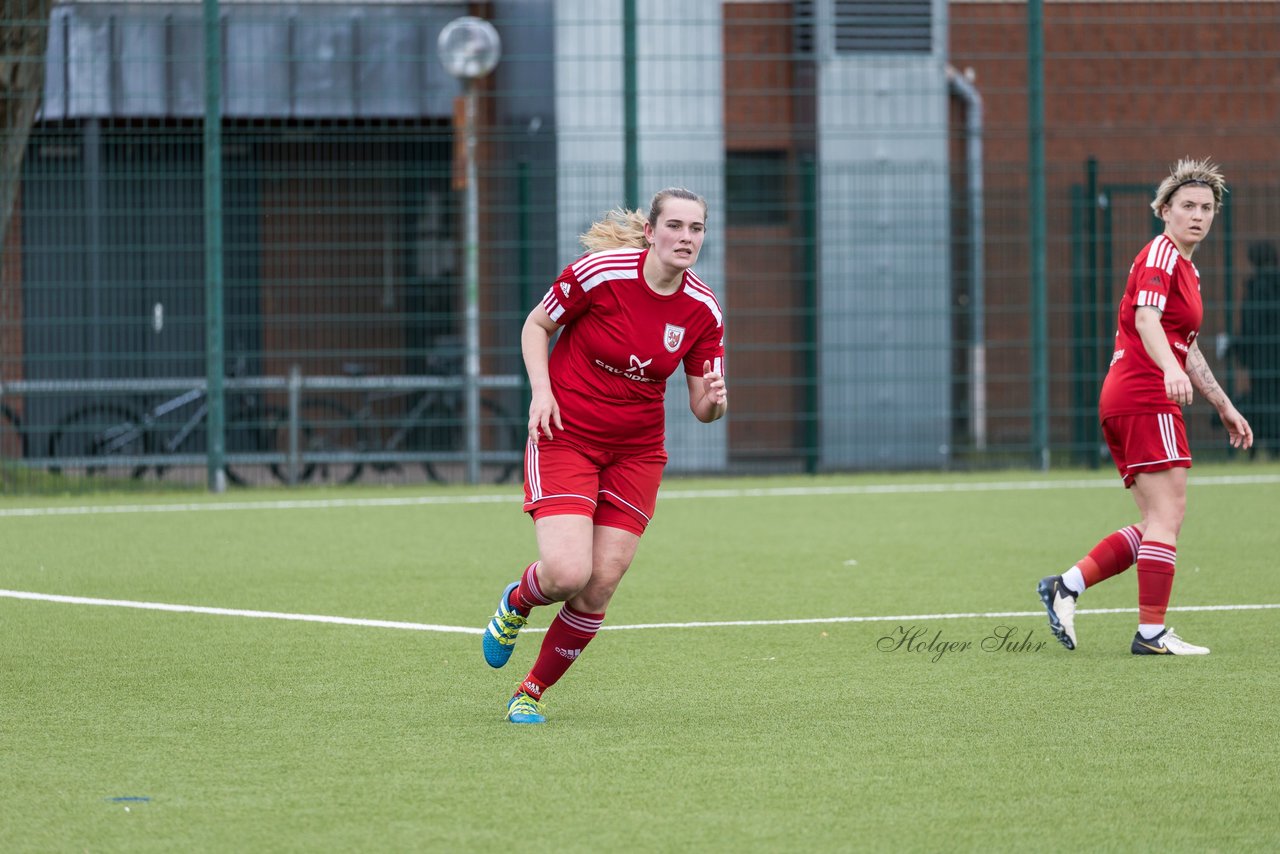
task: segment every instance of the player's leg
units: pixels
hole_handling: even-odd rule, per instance
[[[557,441],[530,442],[526,450],[524,510],[534,517],[539,559],[525,567],[520,577],[504,589],[497,609],[482,638],[483,655],[490,666],[500,668],[509,660],[517,637],[533,608],[569,598],[585,585],[591,574],[592,536],[592,516],[595,511],[598,489],[599,463],[590,452],[561,437]]]
[[[1182,466],[1137,474],[1133,488],[1139,507],[1143,509],[1146,529],[1137,560],[1139,603],[1139,627],[1130,648],[1134,654],[1208,654],[1208,649],[1185,642],[1165,626],[1165,617],[1172,589],[1176,564],[1176,544],[1185,513],[1187,470]]]
[[[575,513],[565,513],[539,517],[535,521],[541,559],[527,570],[523,585],[534,575],[540,576],[538,587],[554,601],[562,601],[574,595],[590,582],[593,564],[593,523],[591,517]],[[509,701],[506,716],[508,721],[519,724],[536,724],[545,722],[546,718],[541,704],[542,692],[559,678],[598,630],[603,615],[577,614],[566,601],[549,627],[533,669],[517,689]],[[575,641],[575,636],[586,634],[586,640]]]
[[[602,627],[607,607],[634,558],[642,535],[652,515],[666,457],[664,452],[615,459],[600,471],[600,501],[594,517],[591,574],[585,585],[567,600],[548,629],[536,661],[518,690],[514,704],[522,694],[539,703],[544,692],[557,682],[577,660]],[[518,718],[508,715],[515,722],[541,722],[536,715],[523,714]]]
[[[1078,597],[1089,587],[1125,571],[1136,562],[1138,549],[1141,543],[1143,526],[1142,522],[1115,531],[1100,541],[1083,557],[1060,575],[1052,575],[1041,579],[1036,588],[1048,614],[1050,631],[1069,651],[1075,649],[1078,643],[1074,620]],[[1102,426],[1115,463],[1128,488],[1133,480],[1127,467],[1130,418],[1109,418]]]
[[[622,577],[632,562],[640,540],[639,532],[604,525],[595,525],[593,569],[590,579],[584,588],[566,602],[548,628],[536,660],[519,689],[540,702],[545,692],[557,683],[578,659],[602,627],[607,606]],[[613,521],[606,518],[596,521]]]

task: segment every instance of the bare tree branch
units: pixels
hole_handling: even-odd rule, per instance
[[[45,76],[45,58],[52,0],[0,0],[3,12],[0,18],[0,245],[3,245],[20,179],[22,164],[30,131],[42,99]]]

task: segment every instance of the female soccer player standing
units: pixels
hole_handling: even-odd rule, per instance
[[[600,629],[608,603],[632,561],[654,508],[666,456],[664,399],[667,379],[683,363],[692,414],[707,424],[722,417],[728,407],[723,369],[723,316],[715,295],[692,271],[705,237],[707,207],[704,199],[685,189],[669,188],[655,194],[647,217],[640,211],[613,211],[581,237],[588,253],[565,268],[524,322],[521,349],[532,388],[525,467],[525,510],[533,517],[539,557],[505,591],[483,637],[484,658],[492,668],[505,665],[532,608],[563,601],[544,638],[536,661],[508,704],[506,719],[522,725],[545,722],[541,696],[562,676]],[[560,339],[548,356],[549,341],[561,329]]]
[[[1216,164],[1184,158],[1160,184],[1150,208],[1165,224],[1164,232],[1137,253],[1119,309],[1115,349],[1100,397],[1099,410],[1104,434],[1118,470],[1137,505],[1142,520],[1107,536],[1065,574],[1043,578],[1037,588],[1048,614],[1051,631],[1069,651],[1077,646],[1074,616],[1077,599],[1084,590],[1137,564],[1140,625],[1130,647],[1135,655],[1204,655],[1210,649],[1185,642],[1163,624],[1174,577],[1177,538],[1185,511],[1187,475],[1191,460],[1181,408],[1191,403],[1194,388],[1215,407],[1234,447],[1248,449],[1254,438],[1250,427],[1215,379],[1196,341],[1203,315],[1198,271],[1190,261],[1195,248],[1206,238],[1225,191],[1225,181]]]

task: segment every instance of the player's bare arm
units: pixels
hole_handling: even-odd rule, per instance
[[[1190,378],[1179,364],[1169,344],[1161,323],[1161,310],[1148,306],[1142,306],[1137,309],[1135,315],[1135,325],[1147,353],[1164,373],[1165,392],[1169,400],[1182,405],[1188,405],[1192,402],[1193,390]]]
[[[542,306],[538,304],[529,314],[522,329],[521,340],[522,353],[531,386],[531,399],[528,426],[529,439],[536,444],[540,438],[552,438],[552,424],[558,430],[563,429],[559,407],[552,391],[549,373],[549,343],[561,326],[553,321]]]
[[[714,370],[711,361],[705,361],[702,376],[687,375],[690,398],[690,409],[698,420],[704,423],[710,423],[724,416],[727,409],[727,388],[723,374]]]
[[[1247,449],[1252,446],[1253,436],[1251,428],[1247,421],[1236,409],[1225,392],[1218,383],[1196,341],[1189,348],[1186,364],[1188,376],[1199,392],[1218,412],[1221,420],[1228,431],[1231,445],[1236,448]]]
[[[1197,343],[1193,343],[1189,349],[1186,361],[1186,371],[1194,386],[1207,401],[1217,409],[1221,409],[1225,405],[1230,405],[1230,401],[1226,394],[1217,381]]]

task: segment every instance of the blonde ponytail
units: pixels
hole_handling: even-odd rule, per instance
[[[594,252],[622,248],[646,248],[648,244],[645,235],[646,218],[641,211],[616,208],[607,213],[604,218],[594,223],[579,239],[588,252]]]

